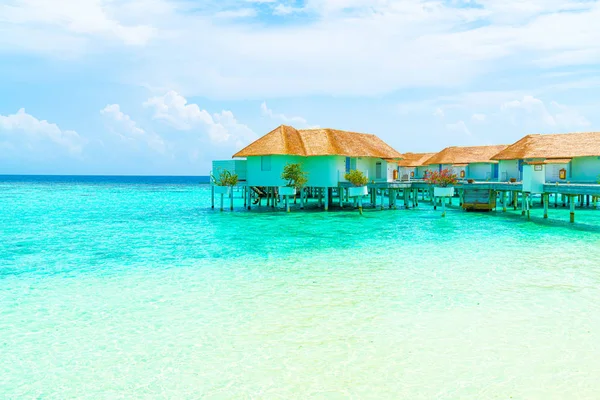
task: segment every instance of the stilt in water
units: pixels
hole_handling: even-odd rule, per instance
[[[214,186],[215,185],[211,184],[211,208],[214,209],[215,203],[215,197]]]
[[[574,200],[573,196],[569,196],[570,210],[570,222],[573,223],[575,222],[575,198]]]
[[[543,197],[544,209],[544,218],[547,219],[548,217],[548,211],[549,195],[547,194],[543,194],[542,197]]]

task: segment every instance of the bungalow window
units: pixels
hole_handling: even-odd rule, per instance
[[[382,179],[382,164],[381,162],[377,162],[376,165],[376,179]]]
[[[271,171],[271,156],[261,156],[261,171]]]
[[[345,172],[348,173],[350,171],[351,167],[351,159],[350,157],[346,157],[345,160]]]

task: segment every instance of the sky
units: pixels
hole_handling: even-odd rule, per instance
[[[450,145],[510,144],[527,134],[600,130],[600,0],[95,0],[0,0],[0,174],[207,175],[213,159],[229,159],[234,152],[283,123],[297,128],[324,127],[376,134],[400,152],[438,151]]]

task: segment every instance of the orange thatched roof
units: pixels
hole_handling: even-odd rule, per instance
[[[497,160],[507,160],[537,158],[563,158],[567,158],[591,156],[600,156],[600,132],[589,132],[585,133],[553,134],[535,134],[526,136],[504,150],[492,157]]]
[[[309,156],[338,155],[352,157],[373,157],[385,159],[401,159],[402,155],[384,142],[375,135],[359,133],[330,129],[308,129],[298,130],[290,126],[281,125],[232,156],[241,157],[271,155],[290,155]]]
[[[495,163],[495,161],[491,158],[507,147],[507,145],[494,145],[490,146],[453,147],[449,147],[436,154],[424,162],[426,165],[439,164],[453,164],[451,165],[462,164],[464,165],[472,163]]]
[[[425,166],[424,162],[430,158],[436,153],[403,153],[403,159],[397,163],[401,167],[416,167]]]

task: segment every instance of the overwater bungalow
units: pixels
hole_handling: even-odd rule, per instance
[[[399,176],[400,180],[405,181],[416,180],[423,179],[426,171],[430,168],[423,163],[436,154],[434,153],[403,153],[403,159],[398,162],[399,170]]]
[[[471,179],[481,181],[494,181],[498,179],[498,161],[491,158],[508,146],[506,145],[490,145],[492,146],[449,147],[434,155],[423,163],[431,170],[451,169],[462,179]]]
[[[273,197],[278,188],[287,184],[281,177],[284,168],[287,164],[300,163],[304,171],[308,173],[308,180],[306,187],[317,191],[324,200],[324,207],[327,209],[332,196],[332,189],[337,188],[339,197],[339,188],[348,184],[344,175],[351,170],[358,170],[364,173],[371,183],[380,183],[393,182],[398,179],[398,161],[402,159],[402,155],[375,135],[331,129],[297,129],[291,126],[281,125],[233,155],[233,158],[244,158],[246,163],[243,167],[247,187]],[[219,161],[215,161],[212,166],[218,165]]]
[[[600,175],[600,132],[588,132],[584,133],[550,134],[536,134],[528,135],[492,157],[499,162],[500,181],[507,181],[511,179],[520,180],[524,178],[523,172],[525,165],[538,165],[532,169],[544,182],[552,183],[557,182],[590,183],[597,183],[598,175]]]

